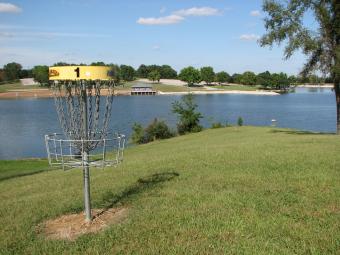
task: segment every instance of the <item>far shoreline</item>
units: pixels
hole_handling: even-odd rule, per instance
[[[250,95],[264,95],[271,96],[280,95],[279,93],[270,91],[251,91],[229,90],[196,90],[194,91],[168,92],[157,91],[156,96],[173,95],[184,95],[190,93],[197,95],[231,94]],[[40,98],[53,98],[53,91],[49,89],[25,89],[21,90],[13,90],[6,92],[0,93],[0,99],[17,99]],[[117,96],[130,96],[130,90],[115,90],[114,95]],[[102,95],[106,95],[105,91],[103,91]]]

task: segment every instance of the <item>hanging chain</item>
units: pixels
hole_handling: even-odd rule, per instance
[[[65,135],[72,140],[98,140],[102,139],[107,135],[109,123],[111,115],[114,90],[114,81],[65,81],[63,82],[59,81],[52,85],[58,117]],[[83,108],[84,104],[83,97],[87,96],[88,129],[88,133],[86,137],[84,137],[84,129]],[[105,90],[105,109],[102,115],[100,114],[101,102],[101,90]],[[88,150],[92,150],[96,148],[99,142],[88,142],[86,146]],[[86,87],[85,91],[81,90],[82,82],[86,82]],[[81,149],[81,143],[74,143],[75,147],[79,150]]]

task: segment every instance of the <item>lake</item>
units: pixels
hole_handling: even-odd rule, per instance
[[[203,126],[208,127],[214,122],[236,124],[238,117],[242,117],[245,125],[267,126],[271,125],[271,120],[276,118],[278,127],[290,128],[320,132],[336,132],[336,110],[334,92],[327,88],[297,88],[295,92],[278,96],[240,95],[231,94],[215,95],[196,95],[195,99],[199,107],[199,111],[205,116],[202,122]],[[44,135],[49,133],[60,132],[60,126],[57,116],[53,98],[43,99],[0,100],[0,159],[14,159],[32,157],[46,157],[44,141]],[[177,119],[171,111],[171,103],[181,98],[172,94],[171,96],[118,96],[114,98],[112,110],[111,129],[129,136],[134,122],[138,122],[146,125],[156,117],[167,121],[171,127],[175,128]]]

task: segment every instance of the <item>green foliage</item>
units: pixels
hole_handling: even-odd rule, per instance
[[[155,65],[148,65],[141,64],[137,70],[137,76],[141,78],[148,78],[150,72],[155,71],[159,72],[160,74],[160,79],[173,79],[177,78],[177,73],[171,66],[167,65],[161,65],[163,66]]]
[[[160,121],[155,118],[153,122],[148,125],[145,129],[145,142],[150,142],[156,140],[163,139],[167,139],[175,136],[175,135],[170,129],[164,121]]]
[[[119,66],[114,64],[112,64],[110,65],[109,76],[117,83],[115,84],[119,84],[121,80],[121,71]]]
[[[216,75],[216,80],[219,84],[228,82],[230,78],[230,76],[227,72],[223,71],[219,72]]]
[[[247,71],[243,73],[241,78],[240,80],[241,84],[248,85],[255,85],[256,83],[256,77],[255,73],[248,71]]]
[[[127,81],[131,81],[135,79],[135,71],[133,67],[131,66],[125,65],[121,65],[120,68],[120,76],[122,80]]]
[[[191,66],[184,68],[180,71],[179,77],[181,81],[187,82],[188,86],[191,86],[200,82],[201,80],[200,71]]]
[[[154,82],[156,81],[159,82],[161,77],[160,73],[156,70],[152,71],[148,74],[148,79]]]
[[[20,78],[32,78],[33,76],[32,69],[22,69],[20,72]]]
[[[130,140],[131,138],[132,143],[139,144],[145,143],[144,140],[144,130],[141,124],[137,123],[134,123],[132,129],[133,130]]]
[[[212,122],[211,128],[213,129],[217,128],[221,128],[224,127],[222,123],[220,122],[214,122],[213,124]]]
[[[49,67],[47,66],[35,66],[32,70],[32,72],[34,80],[40,83],[40,85],[48,85],[49,79]]]
[[[268,71],[260,73],[259,73],[256,78],[256,84],[263,86],[261,87],[270,88],[272,85],[272,80],[271,73]]]
[[[131,141],[136,144],[142,144],[150,142],[157,140],[170,138],[175,136],[175,133],[170,130],[170,129],[164,121],[160,121],[156,118],[144,129],[141,124],[137,123],[134,123],[133,128],[132,126],[133,132],[131,137]]]
[[[243,126],[243,118],[241,117],[239,117],[237,121],[238,126]]]
[[[93,62],[89,65],[94,66],[105,66],[107,65],[103,62]]]
[[[230,82],[232,83],[241,84],[241,82],[242,74],[234,73],[231,77]]]
[[[202,127],[199,123],[201,118],[203,117],[201,113],[196,111],[197,107],[197,103],[196,105],[194,101],[194,97],[191,93],[186,95],[182,96],[181,101],[175,101],[172,105],[172,109],[173,113],[176,113],[179,117],[179,122],[177,125],[177,129],[179,134],[182,135],[186,133],[197,132],[201,131]]]
[[[3,66],[4,76],[6,81],[10,81],[17,80],[20,78],[20,75],[22,67],[19,63],[13,62],[11,63],[9,63]]]
[[[160,69],[161,78],[164,79],[176,79],[177,77],[177,73],[171,66],[167,65],[162,65]]]
[[[213,82],[215,78],[215,74],[213,68],[209,66],[205,67],[202,67],[200,70],[201,80],[206,82],[206,84],[211,84],[211,82]]]

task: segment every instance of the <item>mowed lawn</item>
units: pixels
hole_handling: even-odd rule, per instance
[[[83,235],[75,241],[46,240],[37,230],[37,225],[48,219],[52,219],[64,214],[80,212],[83,206],[82,195],[82,173],[80,169],[68,171],[54,170],[0,181],[0,254],[340,254],[340,137],[333,135],[311,134],[289,130],[254,127],[230,127],[205,131],[139,146],[127,148],[124,163],[116,168],[92,169],[91,190],[93,207],[98,208],[123,206],[128,208],[128,216],[123,222],[111,226],[100,233]],[[0,162],[1,172],[6,162]]]

